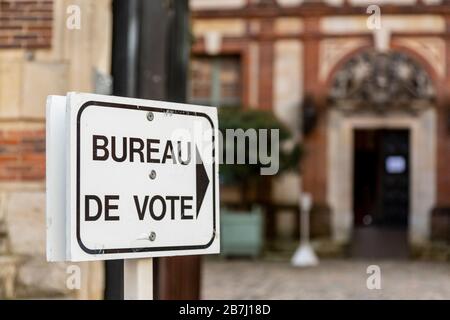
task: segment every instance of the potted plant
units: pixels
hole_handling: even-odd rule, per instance
[[[275,117],[272,112],[261,110],[238,108],[220,108],[219,113],[219,127],[225,139],[221,147],[224,160],[220,167],[220,173],[221,189],[228,193],[231,189],[239,196],[232,201],[222,198],[221,231],[222,254],[227,255],[239,255],[256,256],[260,254],[263,244],[263,211],[270,202],[271,176],[261,175],[261,169],[265,166],[257,156],[257,162],[252,164],[249,160],[251,156],[258,155],[258,149],[260,137],[260,129],[267,129],[269,139],[271,135],[271,130],[278,130],[279,141],[268,141],[268,153],[274,152],[269,148],[273,144],[278,144],[279,156],[278,154],[279,168],[277,174],[297,168],[300,160],[301,149],[289,129]],[[238,130],[256,130],[256,141],[251,142],[245,141],[245,164],[231,163],[226,163],[227,154],[233,151],[236,159],[237,149],[236,143],[226,143],[227,129]]]

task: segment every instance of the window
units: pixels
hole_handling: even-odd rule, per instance
[[[209,105],[221,107],[238,106],[241,104],[241,68],[239,56],[220,56],[216,57],[195,57],[191,60],[190,73],[190,78],[189,99],[191,103],[205,105]]]

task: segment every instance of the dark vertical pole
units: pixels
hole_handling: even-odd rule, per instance
[[[140,41],[139,59],[138,64],[139,68],[138,81],[138,98],[158,100],[165,100],[167,97],[166,87],[167,77],[166,63],[167,59],[166,45],[167,33],[167,12],[170,1],[157,0],[149,1],[141,0],[142,4],[141,8]]]
[[[114,95],[129,96],[157,100],[166,100],[178,102],[186,102],[187,75],[189,56],[189,21],[188,0],[115,0],[113,12],[114,16],[113,39],[113,61]],[[154,295],[156,299],[198,299],[200,288],[200,258],[195,256],[183,257],[154,259]],[[118,262],[107,262],[107,271],[106,298],[123,299],[123,261]],[[121,289],[121,297],[116,293]]]
[[[190,34],[189,15],[188,0],[182,0],[180,1],[172,1],[172,6],[168,13],[168,26],[167,51],[168,59],[166,64],[167,72],[167,95],[170,100],[181,103],[186,102],[187,96],[187,79],[190,51]]]
[[[115,95],[130,97],[135,97],[137,92],[138,72],[138,60],[140,28],[140,20],[141,0],[130,0],[126,1],[120,0],[113,1],[113,50],[112,59],[113,93]]]
[[[112,58],[113,94],[119,96],[124,96],[133,97],[136,95],[138,66],[139,38],[140,13],[140,0],[130,0],[126,1],[120,0],[113,1],[113,41]],[[123,270],[123,260],[111,260],[105,262],[105,299],[112,300],[118,300],[123,299],[123,281],[124,277]]]

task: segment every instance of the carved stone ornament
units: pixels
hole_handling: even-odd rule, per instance
[[[429,76],[418,63],[405,54],[396,52],[383,53],[367,51],[350,58],[335,75],[329,97],[330,102],[336,107],[345,110],[373,110],[381,112],[397,109],[414,112],[431,105],[435,97],[435,91],[431,80]]]

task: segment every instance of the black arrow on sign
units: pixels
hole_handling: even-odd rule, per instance
[[[199,152],[197,146],[196,147],[196,196],[197,208],[196,217],[197,219],[200,211],[200,209],[202,204],[208,187],[210,182],[207,174],[202,160]]]

